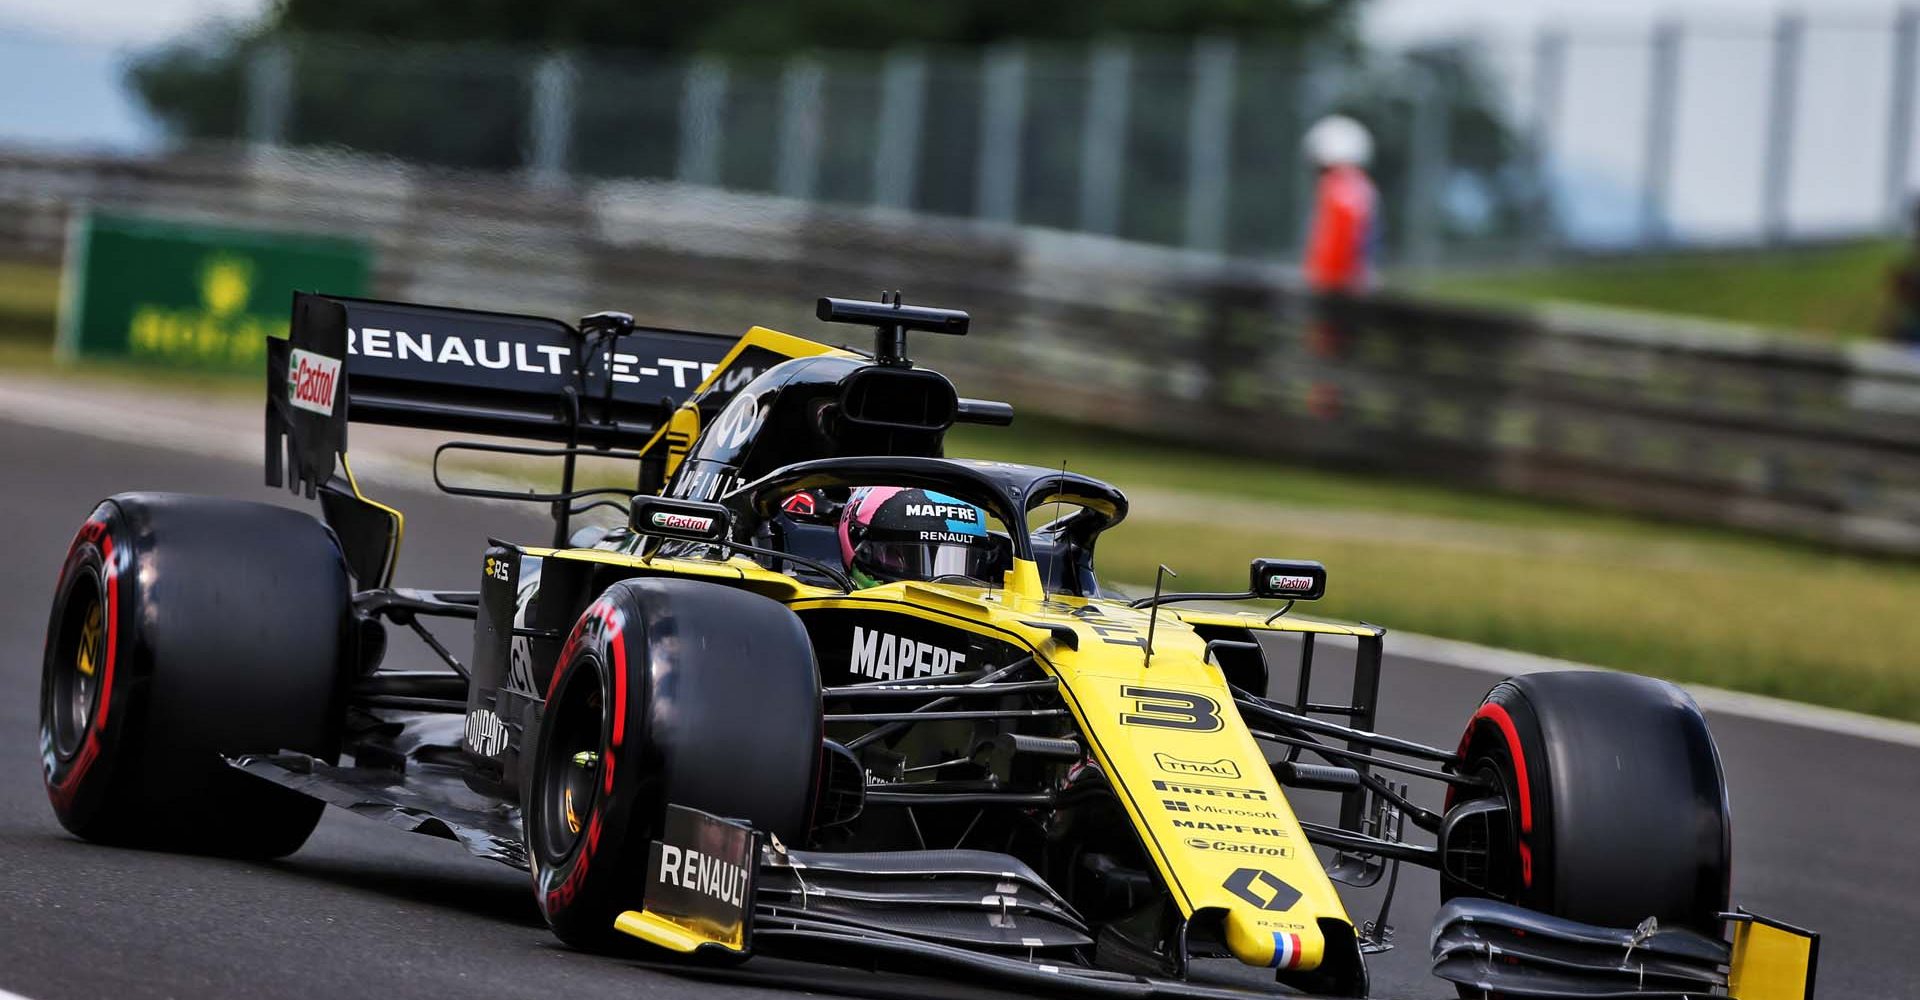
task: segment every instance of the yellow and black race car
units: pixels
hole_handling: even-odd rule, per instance
[[[569,945],[734,962],[758,952],[949,973],[1040,991],[1133,996],[1246,995],[1244,966],[1269,968],[1279,988],[1364,997],[1368,955],[1390,946],[1386,914],[1356,922],[1337,893],[1417,866],[1437,872],[1444,900],[1430,934],[1434,973],[1473,996],[1708,995],[1770,1000],[1811,996],[1817,937],[1729,906],[1730,819],[1717,751],[1700,710],[1673,685],[1603,671],[1532,674],[1496,685],[1449,748],[1376,734],[1383,631],[1289,614],[1324,593],[1327,572],[1314,561],[1255,559],[1243,593],[1114,595],[1095,572],[1096,542],[1129,511],[1117,487],[1064,470],[944,458],[943,436],[954,423],[1010,424],[1008,405],[959,397],[949,380],[906,359],[907,333],[965,334],[966,313],[905,305],[822,298],[818,317],[875,329],[870,355],[756,327],[738,339],[647,328],[613,312],[579,322],[314,295],[296,296],[290,337],[269,342],[267,480],[318,499],[321,516],[229,499],[133,493],[104,500],[79,530],[56,590],[44,665],[40,756],[60,822],[86,839],[261,858],[297,850],[328,802],[529,870],[545,918]],[[556,524],[547,545],[488,543],[475,591],[393,588],[402,514],[362,494],[347,457],[350,420],[483,434],[440,451],[551,457],[562,465],[558,490],[526,492],[442,483],[451,492],[549,504]],[[382,667],[390,631],[412,630],[448,668],[409,672]],[[580,456],[631,462],[632,486],[578,487]],[[1316,652],[1345,651],[1338,700],[1313,701]],[[1303,822],[1292,804],[1309,792],[1338,797],[1338,823]],[[457,656],[423,622],[472,621],[472,651]],[[623,514],[613,528],[575,524],[595,507]]]

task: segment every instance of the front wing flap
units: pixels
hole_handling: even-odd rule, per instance
[[[1510,996],[1568,997],[1729,996],[1738,1000],[1804,1000],[1811,997],[1818,936],[1744,913],[1728,915],[1735,922],[1733,943],[1686,929],[1662,928],[1650,919],[1637,928],[1607,928],[1580,923],[1487,899],[1457,899],[1444,905],[1436,916],[1431,942],[1434,974],[1462,986]]]

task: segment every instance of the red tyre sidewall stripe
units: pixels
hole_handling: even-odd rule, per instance
[[[1520,828],[1523,835],[1531,834],[1533,817],[1528,766],[1515,724],[1504,706],[1494,702],[1486,702],[1481,705],[1474,715],[1468,729],[1470,735],[1473,725],[1483,721],[1491,723],[1502,735],[1514,765],[1521,819]],[[1532,884],[1532,860],[1530,843],[1523,838],[1517,846],[1521,863],[1523,884],[1529,888]]]
[[[563,649],[558,667],[549,683],[546,700],[550,703],[574,662],[574,655],[585,639],[588,626],[597,621],[603,628],[602,637],[610,659],[613,684],[613,720],[609,743],[602,752],[601,765],[604,770],[603,794],[597,797],[588,824],[583,844],[565,880],[558,886],[543,895],[544,908],[549,915],[572,904],[597,852],[603,825],[603,814],[613,792],[615,761],[614,749],[620,745],[624,735],[626,707],[625,649],[622,625],[610,601],[601,600],[590,606],[577,622]]]
[[[1514,763],[1521,810],[1521,830],[1530,834],[1532,827],[1532,812],[1530,786],[1527,764],[1514,722],[1504,707],[1496,703],[1489,702],[1483,704],[1473,717],[1472,722],[1489,721],[1501,732]]]
[[[113,556],[113,540],[104,521],[95,519],[84,524],[69,549],[69,563],[83,542],[94,542],[101,551],[100,577],[104,585],[103,615],[107,630],[106,654],[101,672],[101,686],[96,695],[97,709],[89,724],[81,750],[76,754],[68,771],[51,789],[57,806],[64,809],[70,806],[84,777],[102,754],[100,735],[108,719],[114,688],[118,625],[117,576]]]
[[[107,653],[94,729],[96,738],[99,730],[105,725],[110,711],[117,651],[118,612],[117,595],[117,582],[118,574],[114,564],[114,550],[111,537],[103,535],[102,575],[106,585],[105,615],[107,623]]]
[[[623,743],[627,712],[627,661],[622,624],[610,607],[605,612],[608,629],[606,636],[607,645],[612,655],[614,699],[610,750],[617,750]],[[610,761],[614,754],[610,753],[605,756]]]

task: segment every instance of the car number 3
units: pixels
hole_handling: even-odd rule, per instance
[[[1212,733],[1222,728],[1219,703],[1210,697],[1191,693],[1124,685],[1121,689],[1122,698],[1132,701],[1131,710],[1121,713],[1120,724],[1127,726],[1143,726]]]

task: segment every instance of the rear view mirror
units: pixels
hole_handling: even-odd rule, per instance
[[[634,532],[644,535],[704,542],[726,542],[730,536],[730,511],[722,505],[695,501],[654,496],[634,496],[631,503],[629,525]]]
[[[1320,562],[1306,560],[1256,559],[1252,561],[1250,590],[1256,597],[1286,600],[1316,600],[1324,596],[1327,582],[1327,571]]]

